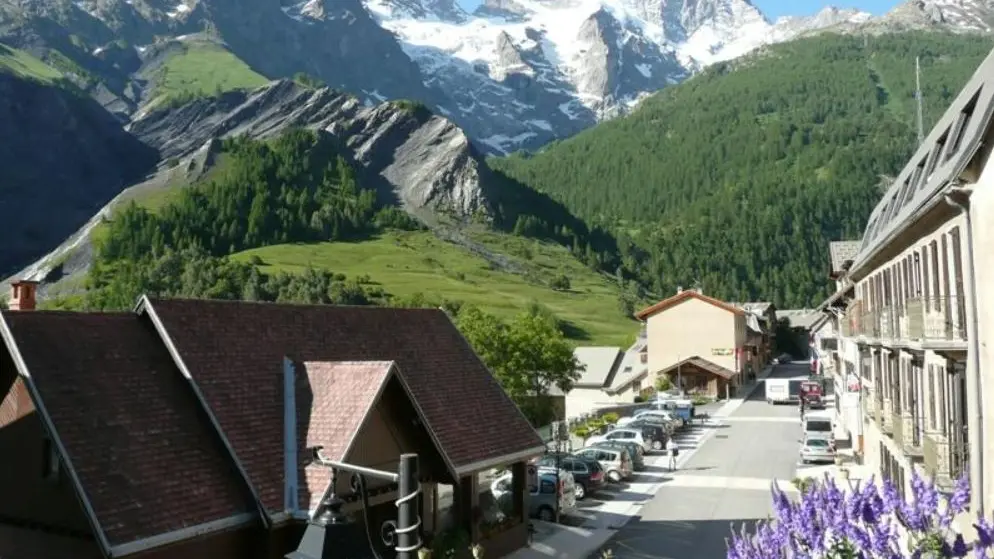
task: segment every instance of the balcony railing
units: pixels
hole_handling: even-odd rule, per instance
[[[901,320],[901,327],[899,336],[901,339],[918,340],[924,338],[924,301],[920,298],[911,298],[906,301],[905,306],[905,312]]]
[[[860,301],[855,302],[840,322],[840,326],[843,336],[888,340],[892,339],[930,341],[966,341],[966,306],[962,297],[952,296],[945,297],[913,298],[906,300],[901,308],[890,306],[870,310]]]
[[[903,448],[904,444],[904,426],[903,417],[900,412],[893,412],[891,416],[891,423],[892,427],[891,434],[894,442],[898,448]]]

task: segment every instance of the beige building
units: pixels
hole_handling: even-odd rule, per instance
[[[835,319],[841,336],[837,355],[841,371],[853,371],[858,377],[859,407],[864,426],[861,449],[864,461],[907,493],[912,469],[930,476],[947,489],[960,475],[969,474],[973,488],[973,510],[989,509],[994,502],[994,442],[990,412],[981,403],[994,397],[994,351],[986,341],[994,337],[994,308],[990,299],[994,283],[994,171],[990,159],[992,140],[991,114],[994,107],[994,57],[987,57],[872,212],[859,249],[833,278],[839,280],[839,291],[819,307]]]
[[[675,295],[638,312],[635,317],[644,322],[648,354],[647,361],[649,376],[653,378],[664,373],[674,380],[684,380],[684,388],[688,390],[712,391],[713,396],[724,397],[742,383],[743,372],[757,370],[759,346],[762,342],[762,334],[755,316],[739,307],[704,295],[698,290],[681,290]],[[701,365],[690,370],[692,376],[685,379],[683,365],[687,363]],[[708,374],[717,382],[711,383]]]
[[[645,339],[641,337],[627,352],[619,347],[579,347],[574,350],[574,356],[583,368],[583,374],[565,398],[565,417],[572,419],[595,413],[598,409],[612,408],[622,404],[633,404],[637,395],[644,389],[652,386],[652,382],[647,380],[647,359]]]

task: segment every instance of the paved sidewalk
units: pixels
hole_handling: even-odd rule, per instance
[[[535,538],[530,547],[523,548],[507,556],[508,559],[581,559],[589,556],[600,548],[615,534],[615,530],[607,529],[589,529],[573,527],[536,520],[532,520],[536,531]]]

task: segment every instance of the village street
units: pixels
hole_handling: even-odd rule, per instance
[[[657,464],[641,475],[658,479],[661,483],[653,497],[644,503],[634,517],[622,526],[602,549],[610,549],[617,559],[720,559],[726,556],[725,542],[733,525],[737,528],[746,523],[765,518],[772,513],[770,487],[772,480],[782,480],[781,487],[787,488],[797,473],[799,426],[797,406],[773,406],[764,401],[764,389],[761,383],[748,399],[726,417],[715,417],[714,425],[708,427],[712,432],[701,439],[700,448],[683,450],[684,457],[677,473],[671,474],[663,469],[664,459],[656,459]],[[806,373],[806,362],[776,366],[769,378],[786,378]]]

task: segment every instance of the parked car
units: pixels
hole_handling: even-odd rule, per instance
[[[588,495],[601,489],[606,481],[604,468],[597,461],[562,453],[550,453],[539,459],[537,465],[541,467],[554,467],[558,464],[561,469],[572,473],[574,481],[574,491],[577,500],[583,500]]]
[[[667,432],[670,432],[683,424],[682,420],[675,418],[669,412],[650,410],[640,412],[637,416],[623,418],[617,422],[619,427],[629,427],[633,422],[640,421],[647,423],[660,425],[667,429]]]
[[[805,464],[819,462],[834,462],[836,458],[836,448],[834,442],[829,437],[813,434],[809,434],[803,439],[800,451],[800,460]]]
[[[588,447],[575,452],[574,455],[580,457],[598,461],[605,470],[608,480],[615,483],[618,483],[626,479],[630,479],[634,474],[634,470],[631,458],[627,450],[621,449],[612,449],[596,447]]]
[[[634,442],[640,446],[644,452],[648,451],[652,449],[652,442],[644,437],[640,428],[616,428],[603,435],[599,435],[588,438],[587,443],[588,446],[595,443],[603,441],[627,441]]]
[[[575,512],[576,504],[575,488],[569,485],[574,477],[563,472],[558,479],[554,472],[550,472],[545,468],[540,468],[538,474],[538,485],[530,487],[529,508],[529,516],[546,521],[555,521],[556,516],[557,500],[560,515]],[[496,501],[500,502],[503,509],[508,510],[508,502],[512,497],[512,474],[506,474],[491,482],[491,491]]]
[[[804,414],[803,419],[803,432],[806,436],[811,435],[823,438],[831,438],[834,431],[833,411],[813,411]]]
[[[663,450],[670,436],[671,427],[662,425],[651,421],[636,420],[625,427],[628,428],[636,428],[641,429],[644,438],[650,441],[652,451],[659,451]]]
[[[695,414],[695,407],[692,401],[688,399],[665,397],[658,397],[651,403],[650,410],[669,412],[673,417],[681,419],[684,426],[691,421]]]
[[[628,451],[633,463],[633,470],[637,472],[645,470],[646,466],[644,458],[645,454],[641,446],[633,442],[605,440],[599,442],[588,444],[588,447],[597,448],[622,448]]]

